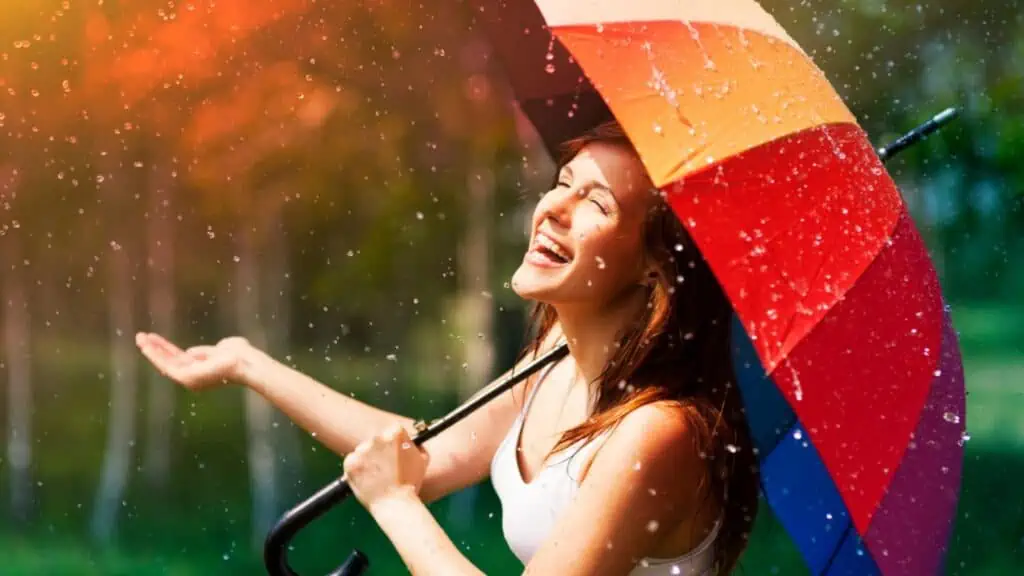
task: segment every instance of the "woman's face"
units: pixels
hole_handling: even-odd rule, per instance
[[[647,269],[643,247],[643,233],[646,216],[655,201],[660,201],[639,159],[626,148],[611,143],[593,142],[586,145],[559,173],[556,187],[545,194],[534,211],[529,247],[520,266],[512,277],[512,288],[522,297],[551,304],[590,303],[600,307],[641,286]]]

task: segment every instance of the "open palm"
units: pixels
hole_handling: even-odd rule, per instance
[[[136,343],[142,353],[159,372],[189,389],[197,390],[235,380],[240,376],[243,361],[243,353],[250,345],[244,338],[234,337],[223,339],[214,346],[206,345],[196,346],[183,350],[158,334],[150,333],[137,333]]]

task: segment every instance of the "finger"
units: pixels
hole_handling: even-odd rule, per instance
[[[205,360],[209,358],[218,356],[215,353],[216,349],[214,346],[204,345],[190,347],[184,351],[182,355],[199,360]]]
[[[354,452],[346,457],[343,461],[343,466],[344,476],[347,481],[354,476],[357,476],[362,466],[361,458]]]
[[[158,360],[165,364],[180,361],[179,354],[155,342],[151,337],[145,335],[137,339],[140,349],[151,361]]]
[[[405,429],[399,425],[393,425],[384,430],[384,431],[381,435],[382,440],[389,442],[393,442],[401,440],[402,433]]]
[[[167,376],[169,370],[173,368],[176,364],[174,359],[169,357],[165,352],[148,345],[143,345],[140,349],[141,354],[162,374]]]
[[[149,333],[147,337],[149,344],[171,356],[176,356],[184,354],[183,350],[158,334],[154,333]]]

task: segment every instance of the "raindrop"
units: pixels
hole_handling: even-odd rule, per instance
[[[677,243],[674,248],[676,252],[681,252],[684,250],[684,246],[680,243]]]
[[[663,133],[663,129],[661,125],[657,123],[653,123],[652,129],[656,135],[662,135]]]
[[[793,438],[797,440],[801,440],[803,436],[802,435],[802,431],[800,430],[795,430],[793,433]]]
[[[943,414],[943,419],[947,422],[956,424],[960,422],[960,417],[958,414],[948,411]]]
[[[652,533],[656,532],[657,531],[659,527],[659,523],[655,520],[651,520],[647,525],[647,530]]]
[[[556,70],[556,68],[554,64],[549,62],[545,67],[545,71],[549,74],[553,74]]]
[[[971,435],[967,432],[966,431],[962,433],[960,440],[959,445],[962,446],[967,442],[969,442],[971,438]]]
[[[602,270],[606,268],[606,264],[604,260],[599,256],[595,257],[597,264],[598,268]]]
[[[734,454],[738,452],[739,448],[735,445],[730,443],[725,446],[726,450],[731,453]]]
[[[941,376],[942,372],[941,369],[936,369],[933,373],[934,376],[937,377]]]

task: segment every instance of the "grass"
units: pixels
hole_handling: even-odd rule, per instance
[[[250,546],[248,488],[241,393],[231,388],[195,396],[181,396],[172,462],[172,481],[164,492],[152,490],[136,474],[125,498],[116,541],[101,546],[88,540],[88,521],[104,447],[108,383],[102,354],[72,355],[66,351],[37,371],[35,469],[37,504],[29,523],[0,525],[0,555],[3,575],[104,576],[149,576],[250,575],[263,573],[258,550]],[[961,503],[948,557],[947,574],[978,576],[1017,574],[1024,565],[1024,496],[1017,486],[1024,473],[1024,398],[1020,384],[1024,378],[1024,311],[975,308],[953,309],[961,335],[969,391],[967,423],[971,438],[967,445]],[[356,502],[350,502],[330,512],[300,536],[290,557],[301,574],[324,574],[335,568],[355,544],[372,558],[372,574],[406,573],[389,543]],[[432,508],[456,544],[489,575],[520,574],[521,568],[502,539],[499,504],[489,484],[482,485],[470,514],[457,522],[451,497]],[[393,405],[400,398],[403,412],[432,417],[452,406],[452,398],[421,393],[414,395],[394,387],[388,395],[370,377],[346,378],[340,364],[320,361],[301,361],[325,381],[342,383],[367,401]],[[765,507],[743,565],[742,575],[805,574],[797,555]],[[306,496],[337,474],[338,460],[306,436],[302,436],[304,483],[289,490],[286,505]],[[6,494],[6,475],[0,475],[0,494]]]

